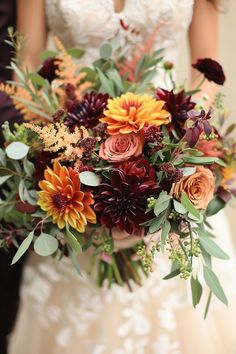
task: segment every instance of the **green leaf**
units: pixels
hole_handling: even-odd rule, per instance
[[[202,165],[207,164],[211,164],[216,163],[221,166],[224,167],[227,165],[220,159],[216,157],[204,157],[206,156],[200,157],[202,156],[197,157],[187,156],[182,156],[183,160],[188,163]]]
[[[217,196],[211,200],[207,207],[206,211],[206,215],[209,216],[215,215],[217,213],[222,209],[224,208],[226,204],[222,199]]]
[[[149,228],[149,233],[151,234],[157,232],[159,230],[165,219],[165,214],[164,214],[154,219],[152,219],[152,222]]]
[[[177,213],[181,214],[185,214],[187,213],[187,209],[179,202],[175,200],[173,200],[174,208]]]
[[[80,58],[84,55],[85,51],[81,49],[77,48],[69,48],[68,50],[67,48],[67,53],[74,58],[78,59]]]
[[[43,51],[40,55],[40,61],[42,62],[49,58],[53,58],[58,54],[55,51],[51,50],[47,50]]]
[[[104,43],[100,48],[100,57],[106,60],[107,60],[111,57],[112,53],[112,45],[109,43]]]
[[[79,71],[82,72],[86,73],[86,80],[93,82],[95,81],[96,73],[92,68],[87,67],[83,68]]]
[[[6,167],[6,155],[3,149],[0,149],[0,164],[1,166]]]
[[[230,258],[215,242],[210,238],[206,236],[204,236],[199,233],[199,241],[201,245],[205,250],[206,252],[210,254],[210,255],[223,260],[227,260]]]
[[[189,199],[186,193],[184,192],[182,192],[181,197],[181,202],[182,204],[187,210],[189,212],[197,218],[200,219],[200,214],[198,210],[197,210]]]
[[[0,176],[0,185],[4,184],[8,179],[12,177],[12,175],[6,175],[4,176]]]
[[[155,204],[154,210],[154,214],[157,216],[162,212],[168,208],[170,201],[172,198],[172,196],[168,195],[167,192],[162,191],[159,196]]]
[[[192,299],[193,305],[195,308],[197,304],[199,304],[202,294],[202,286],[197,277],[196,280],[192,275],[191,279],[191,283]]]
[[[161,237],[161,248],[162,252],[164,251],[164,247],[166,242],[166,239],[170,231],[171,227],[170,221],[166,220],[162,228]]]
[[[49,234],[43,233],[40,235],[39,236],[34,243],[34,250],[38,255],[43,256],[48,256],[54,254],[58,248],[59,244],[57,239]]]
[[[69,244],[73,251],[74,250],[78,255],[78,253],[82,253],[82,248],[78,240],[70,230],[69,227],[69,225],[67,225],[66,228],[66,238]]]
[[[34,236],[34,232],[33,231],[29,233],[29,234],[24,240],[19,247],[12,261],[11,265],[15,264],[23,255],[28,249],[32,241]]]
[[[195,173],[196,171],[196,167],[183,167],[185,168],[180,168],[180,169],[183,173],[183,175],[184,177],[189,176]]]
[[[203,270],[204,274],[204,278],[208,286],[212,291],[215,296],[226,305],[228,305],[228,301],[223,289],[216,275],[211,269],[206,266],[204,266]]]
[[[97,70],[98,74],[101,84],[101,90],[106,92],[107,93],[112,97],[115,97],[116,95],[116,93],[114,87],[113,81],[112,81],[106,77],[106,76],[97,66]]]
[[[74,251],[69,248],[69,255],[72,263],[77,272],[81,277],[82,275],[78,261],[78,257],[77,252]]]
[[[22,159],[27,155],[29,150],[29,146],[25,145],[24,143],[18,142],[12,142],[12,143],[8,145],[6,149],[6,153],[9,158],[14,160],[18,160]]]
[[[177,269],[176,269],[171,272],[163,278],[163,280],[167,280],[172,278],[180,274],[180,272],[179,268]]]
[[[32,176],[35,170],[35,168],[34,164],[25,157],[23,160],[23,164],[24,170],[25,171],[27,176],[29,177],[33,177]]]
[[[96,173],[89,171],[84,171],[80,173],[79,172],[80,181],[85,185],[91,186],[96,187],[94,186],[99,186],[101,182],[101,176],[96,174]]]
[[[36,85],[43,86],[45,85],[46,81],[44,78],[37,73],[35,72],[31,73],[30,72],[30,76],[29,74],[32,83]]]
[[[235,130],[236,124],[234,123],[230,125],[227,129],[225,133],[225,137],[226,136],[230,134]]]
[[[22,202],[25,202],[24,196],[25,182],[23,178],[22,181],[21,179],[18,187],[18,189],[19,197]]]

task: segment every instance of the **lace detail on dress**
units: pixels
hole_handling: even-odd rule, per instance
[[[152,31],[155,26],[159,27],[156,43],[156,48],[166,48],[166,58],[175,61],[177,56],[177,43],[180,38],[186,31],[192,18],[193,0],[126,0],[124,10],[120,13],[115,13],[113,0],[98,0],[94,1],[84,0],[46,0],[46,9],[49,28],[60,38],[66,47],[80,47],[86,50],[86,54],[83,59],[83,63],[89,64],[98,57],[98,50],[101,44],[113,38],[120,28],[120,18],[132,27],[140,31],[141,36],[140,41],[145,41],[146,36]]]

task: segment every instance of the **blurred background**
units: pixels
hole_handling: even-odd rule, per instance
[[[236,49],[236,0],[229,0],[225,2],[220,18],[220,62],[225,72],[226,77],[226,81],[223,87],[220,87],[220,91],[225,94],[225,103],[226,107],[229,111],[228,124],[236,123],[236,67],[235,63]],[[190,67],[189,66],[188,60],[187,37],[185,42],[180,44],[181,48],[181,56],[179,59],[179,64],[181,69],[179,73],[181,82],[187,75],[186,68]],[[235,233],[234,241],[236,246],[236,204],[235,200],[226,208],[226,213],[233,234]],[[236,139],[236,128],[233,135]]]

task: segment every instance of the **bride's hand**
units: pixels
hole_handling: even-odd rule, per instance
[[[139,233],[131,235],[124,231],[122,231],[117,228],[113,228],[112,231],[112,235],[114,243],[114,251],[116,251],[116,252],[122,249],[130,248],[137,244],[137,243],[141,241],[141,240],[144,235],[144,231],[142,229]]]

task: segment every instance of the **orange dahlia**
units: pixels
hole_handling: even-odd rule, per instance
[[[134,132],[136,133],[142,129],[145,125],[150,124],[158,126],[169,123],[170,113],[163,109],[165,102],[161,100],[157,100],[148,95],[142,96],[129,92],[116,98],[108,100],[107,109],[104,113],[104,117],[100,119],[100,121],[107,124],[107,130],[110,135],[123,134]]]
[[[69,166],[68,170],[65,166],[61,166],[59,162],[55,162],[53,166],[53,170],[49,167],[45,170],[44,175],[45,179],[39,182],[40,191],[38,193],[39,197],[38,204],[48,215],[52,217],[52,221],[61,229],[65,227],[66,223],[79,232],[83,233],[88,222],[92,223],[96,223],[96,216],[90,205],[94,203],[93,196],[90,192],[84,192],[80,190],[81,185],[78,173]]]

